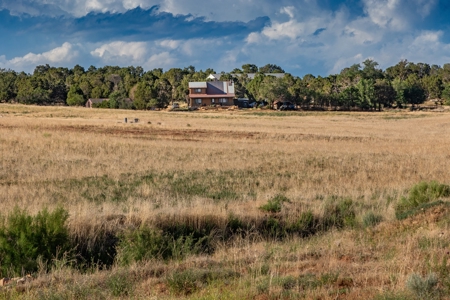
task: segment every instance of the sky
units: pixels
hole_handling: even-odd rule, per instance
[[[197,70],[211,68],[218,72],[229,72],[248,63],[261,67],[269,63],[279,65],[287,72],[300,77],[309,74],[325,76],[338,73],[344,68],[371,59],[377,62],[382,69],[392,66],[405,59],[411,62],[442,65],[450,62],[450,0],[197,0],[0,0],[0,68],[32,73],[36,66],[47,64],[51,66],[71,68],[77,64],[87,68],[92,65],[98,67],[109,65],[118,66],[142,66],[145,70],[179,68],[195,66]]]

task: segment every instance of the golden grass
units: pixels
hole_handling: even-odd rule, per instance
[[[71,231],[79,235],[95,235],[99,226],[116,226],[118,216],[129,222],[154,222],[159,218],[202,221],[204,217],[215,217],[225,224],[230,213],[243,218],[265,218],[259,207],[277,194],[283,194],[292,201],[284,206],[282,214],[294,217],[306,210],[322,213],[327,198],[334,196],[352,198],[356,203],[357,219],[370,209],[383,215],[385,221],[374,229],[334,231],[307,239],[268,242],[252,236],[219,246],[217,252],[208,257],[195,257],[166,266],[165,275],[178,268],[194,268],[204,264],[221,264],[243,275],[229,283],[209,287],[192,297],[209,299],[225,298],[281,297],[283,291],[275,278],[308,274],[337,274],[340,280],[314,289],[296,290],[307,298],[334,299],[366,299],[385,292],[404,290],[407,277],[413,272],[425,274],[433,268],[426,266],[445,257],[441,233],[449,226],[441,221],[447,212],[436,212],[437,218],[425,217],[404,221],[395,221],[394,206],[399,197],[406,194],[406,190],[418,182],[435,180],[450,184],[450,113],[398,112],[366,113],[289,113],[284,116],[262,111],[188,112],[152,112],[10,105],[0,105],[0,199],[3,216],[16,206],[34,213],[45,207],[52,208],[62,204],[69,212]],[[143,297],[173,297],[161,279],[144,275],[134,292]],[[118,201],[110,201],[117,191],[106,185],[90,186],[88,182],[97,182],[103,176],[116,183],[139,184]],[[185,183],[205,184],[206,194],[214,195],[231,190],[233,194],[220,199],[174,188],[177,181],[183,189]],[[140,119],[139,123],[123,123],[124,117]],[[268,274],[262,274],[260,268],[266,264],[270,266]],[[99,271],[91,276],[106,277],[108,271]],[[65,284],[53,286],[54,291],[67,288]],[[141,180],[150,173],[152,181]],[[260,280],[269,280],[264,289]],[[103,201],[99,195],[102,190],[106,195]],[[144,270],[148,265],[134,267]],[[71,275],[79,278],[89,275]],[[145,283],[155,285],[150,289]]]

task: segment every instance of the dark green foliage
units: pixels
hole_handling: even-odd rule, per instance
[[[272,213],[277,213],[281,211],[282,206],[283,202],[290,202],[290,200],[286,197],[282,195],[277,195],[271,199],[268,200],[268,203],[260,207],[261,210]]]
[[[372,227],[380,223],[383,219],[384,218],[380,215],[376,214],[373,212],[369,212],[363,216],[363,223],[364,227]]]
[[[95,229],[96,234],[93,236],[72,236],[72,244],[76,246],[78,264],[82,268],[86,268],[94,265],[100,268],[108,267],[112,265],[116,256],[117,244],[119,240],[117,233],[111,230],[108,230],[102,227]]]
[[[0,250],[1,264],[0,269],[3,275],[7,275],[7,271],[12,271],[16,274],[21,274],[23,271],[28,272],[34,272],[38,269],[37,260],[39,257],[46,263],[50,263],[52,259],[56,258],[58,254],[64,253],[70,250],[68,229],[65,224],[68,217],[68,212],[61,207],[50,213],[46,208],[35,216],[28,215],[26,211],[15,208],[11,214],[7,217],[3,218],[0,229]]]
[[[396,207],[396,215],[398,219],[404,218],[404,214],[408,215],[408,212],[417,209],[418,207],[437,200],[443,197],[450,197],[450,186],[443,184],[441,184],[435,181],[430,182],[422,182],[414,186],[410,189],[407,197],[402,197]]]

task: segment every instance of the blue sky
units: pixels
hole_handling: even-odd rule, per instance
[[[32,72],[37,65],[46,64],[53,66],[72,67],[76,65],[101,67],[106,65],[141,66],[146,70],[194,65],[197,70],[211,68],[218,72],[223,71],[228,72],[247,63],[262,66],[269,63],[278,65],[294,75],[301,76],[309,73],[322,76],[339,73],[341,69],[363,61],[368,58],[373,59],[384,69],[404,59],[408,61],[442,65],[450,62],[450,1],[446,0],[209,0],[6,0],[0,0],[0,68],[12,69],[18,71]]]

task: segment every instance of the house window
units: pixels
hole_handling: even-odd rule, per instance
[[[202,104],[202,99],[195,99],[195,103],[198,104]]]
[[[220,98],[219,101],[221,103],[227,103],[228,101],[228,99],[226,98]]]
[[[200,88],[195,88],[194,91],[196,93],[201,93],[202,91],[202,89]]]
[[[215,103],[215,99],[213,97],[211,100],[211,103]]]

